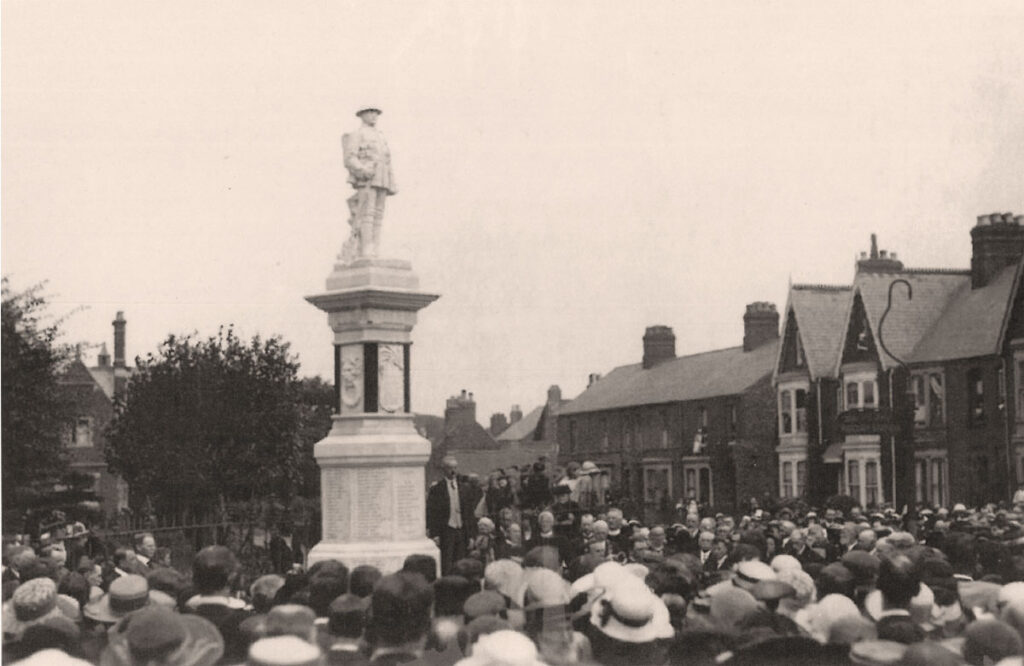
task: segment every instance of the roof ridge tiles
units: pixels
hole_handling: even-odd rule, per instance
[[[791,288],[795,290],[808,290],[831,291],[849,291],[853,288],[849,285],[834,285],[818,283],[801,283],[791,285]]]

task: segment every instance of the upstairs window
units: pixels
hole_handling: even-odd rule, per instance
[[[967,374],[968,406],[968,422],[970,426],[979,426],[984,424],[986,420],[984,394],[984,382],[980,368],[975,367],[968,370]]]
[[[78,417],[75,421],[70,433],[70,437],[69,446],[73,448],[87,448],[93,446],[93,420],[89,417]]]
[[[807,391],[803,389],[785,389],[780,392],[779,404],[780,422],[780,433],[784,435],[807,432],[806,406],[807,400]]]
[[[856,378],[848,379],[845,384],[845,410],[862,409],[877,409],[878,405],[878,395],[877,382],[875,378]]]
[[[939,372],[926,372],[912,375],[912,385],[915,401],[915,426],[924,428],[942,425],[945,421],[945,403],[943,374]]]

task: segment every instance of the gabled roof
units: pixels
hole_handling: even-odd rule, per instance
[[[426,414],[417,414],[413,415],[414,426],[421,435],[432,443],[441,438],[444,432],[444,419],[438,416]]]
[[[816,285],[799,285],[791,285],[788,301],[782,340],[786,338],[790,310],[794,313],[798,331],[811,378],[835,376],[836,357],[840,352],[844,333],[843,324],[850,301],[852,288],[848,286]],[[782,345],[780,345],[778,364],[782,362]]]
[[[869,326],[876,341],[881,337],[890,352],[906,362],[917,345],[937,322],[953,296],[965,286],[970,289],[970,271],[926,270],[909,269],[890,273],[860,272],[854,279],[853,296],[859,293],[864,304]],[[907,280],[912,286],[913,298],[908,301],[905,287],[898,285],[893,289],[893,305],[886,319],[883,334],[879,335],[880,320],[887,307],[890,283],[898,279]],[[895,366],[899,363],[883,350],[879,344],[880,362],[885,369]],[[851,297],[844,323],[844,333],[849,324],[849,318],[853,302]],[[841,352],[835,361],[837,371],[842,361]]]
[[[477,422],[470,423],[459,423],[452,425],[446,425],[439,442],[447,451],[462,449],[492,449],[500,446],[496,440]]]
[[[94,380],[101,388],[107,397],[113,400],[115,393],[115,377],[120,377],[128,380],[132,374],[132,368],[116,368],[113,366],[96,366],[87,369]]]
[[[511,425],[494,438],[499,442],[510,441],[519,441],[531,435],[537,428],[545,406],[541,405],[532,410],[527,414]]]
[[[663,362],[649,369],[643,369],[642,364],[622,365],[591,385],[575,399],[561,409],[559,415],[598,411],[633,406],[687,401],[739,394],[773,371],[779,342],[775,340],[746,353],[742,347],[734,347],[681,357]]]
[[[972,289],[969,278],[952,296],[940,317],[921,339],[906,360],[909,363],[922,363],[997,354],[1000,350],[1000,335],[1011,304],[1015,286],[1019,279],[1020,262],[1002,269],[984,288]],[[917,300],[916,286],[913,300]],[[889,324],[887,319],[886,326],[887,332]]]

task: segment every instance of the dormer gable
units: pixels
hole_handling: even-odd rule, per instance
[[[879,357],[874,336],[860,292],[858,291],[854,293],[841,356],[841,365],[870,362],[878,363]]]

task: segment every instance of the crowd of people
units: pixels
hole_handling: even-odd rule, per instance
[[[427,529],[440,548],[440,561],[428,553],[410,555],[397,573],[331,560],[249,580],[240,575],[237,557],[225,546],[209,546],[196,554],[189,572],[180,572],[162,558],[152,534],[139,534],[102,565],[83,553],[87,529],[71,525],[64,543],[8,544],[4,550],[3,663],[50,664],[212,665],[417,664],[479,666],[698,664],[1024,664],[1024,501],[964,507],[773,509],[753,504],[740,515],[716,514],[693,502],[680,502],[675,521],[646,522],[607,502],[585,479],[594,464],[585,462],[549,476],[542,460],[514,483],[499,469],[483,483],[459,473],[456,459],[443,460],[444,477],[427,491]]]

